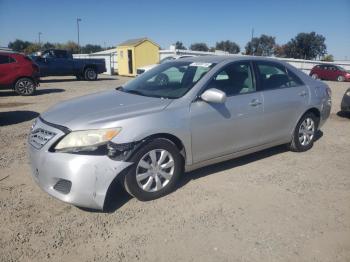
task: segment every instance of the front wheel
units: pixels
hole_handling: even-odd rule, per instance
[[[306,113],[299,121],[294,131],[293,137],[291,142],[289,145],[290,150],[296,152],[303,152],[308,150],[312,148],[314,141],[317,128],[318,120],[316,116],[312,113]]]
[[[124,181],[124,185],[127,192],[138,199],[138,200],[145,201],[156,199],[172,192],[175,188],[183,169],[183,161],[178,149],[174,143],[166,139],[159,138],[151,141],[146,144],[139,150],[135,154],[130,161],[134,163],[126,175]]]
[[[337,77],[337,81],[339,82],[343,82],[345,80],[344,76],[341,76],[341,75]]]
[[[95,69],[93,68],[86,68],[84,71],[84,76],[85,80],[89,81],[93,81],[97,79],[97,73]]]
[[[28,78],[21,78],[17,80],[14,87],[15,92],[20,95],[24,96],[28,96],[33,95],[36,89],[36,85],[34,81],[32,79]]]

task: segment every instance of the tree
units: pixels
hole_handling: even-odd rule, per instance
[[[229,40],[224,41],[216,42],[216,50],[219,50],[227,52],[234,54],[238,53],[240,52],[240,48],[238,44]]]
[[[286,54],[286,45],[276,45],[274,49],[274,54],[276,57],[280,57],[284,58],[287,57]]]
[[[334,59],[333,55],[329,54],[327,55],[325,55],[322,59],[322,61],[333,62],[334,60]]]
[[[64,49],[72,53],[72,54],[77,53],[79,53],[80,48],[79,48],[78,44],[72,41],[69,41],[65,44],[64,44],[62,49]]]
[[[312,32],[310,33],[300,33],[294,38],[289,41],[286,45],[286,56],[288,57],[300,59],[309,59],[307,60],[313,59],[324,56],[326,54],[327,50],[325,43],[326,38],[322,35],[314,33],[316,32]]]
[[[175,44],[175,49],[186,50],[186,48],[181,41],[177,41]]]
[[[252,40],[248,42],[245,48],[246,50],[246,54],[248,55],[267,56],[271,56],[274,52],[274,48],[276,44],[275,41],[275,37],[270,36],[263,34],[259,37],[256,37],[252,38]]]
[[[197,51],[205,51],[205,52],[209,51],[209,50],[208,46],[204,43],[193,43],[192,45],[191,43],[190,50]]]
[[[100,45],[96,45],[88,44],[86,45],[81,48],[81,52],[86,54],[98,52],[103,50],[101,46]]]
[[[41,50],[41,46],[37,43],[32,43],[23,50],[25,54],[31,54],[37,52]]]
[[[15,51],[19,52],[23,52],[28,46],[32,44],[31,42],[25,41],[18,39],[17,38],[14,42],[10,42],[8,45],[9,48]]]
[[[43,44],[41,48],[43,51],[48,49],[52,49],[55,48],[55,45],[51,43],[47,42]]]

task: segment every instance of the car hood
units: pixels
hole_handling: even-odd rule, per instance
[[[113,127],[115,122],[120,120],[163,110],[166,106],[170,104],[172,100],[148,97],[123,92],[121,91],[113,90],[85,96],[73,99],[57,104],[41,115],[41,117],[46,121],[58,125],[64,126],[72,130],[78,130]]]

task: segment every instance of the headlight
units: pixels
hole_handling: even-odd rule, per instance
[[[65,136],[60,142],[56,145],[55,150],[59,151],[70,152],[76,152],[84,150],[85,151],[91,151],[95,150],[99,146],[105,144],[119,134],[122,128],[110,128],[108,129],[89,130],[79,131],[74,131]]]
[[[348,96],[350,96],[350,91],[347,91],[346,94]]]

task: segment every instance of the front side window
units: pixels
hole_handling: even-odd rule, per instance
[[[181,97],[195,85],[215,64],[210,63],[186,62],[175,61],[162,64],[146,72],[129,82],[120,89],[122,91],[135,94],[152,97],[166,98],[175,99]]]
[[[302,85],[302,81],[294,74],[290,71],[285,68],[284,66],[273,63],[257,62],[257,67],[261,86],[263,90],[275,89],[282,88],[293,87],[297,86]]]
[[[237,62],[227,66],[214,77],[209,84],[207,88],[215,88],[225,92],[227,96],[231,96],[241,94],[252,92],[256,90],[254,84],[252,70],[249,62]]]

